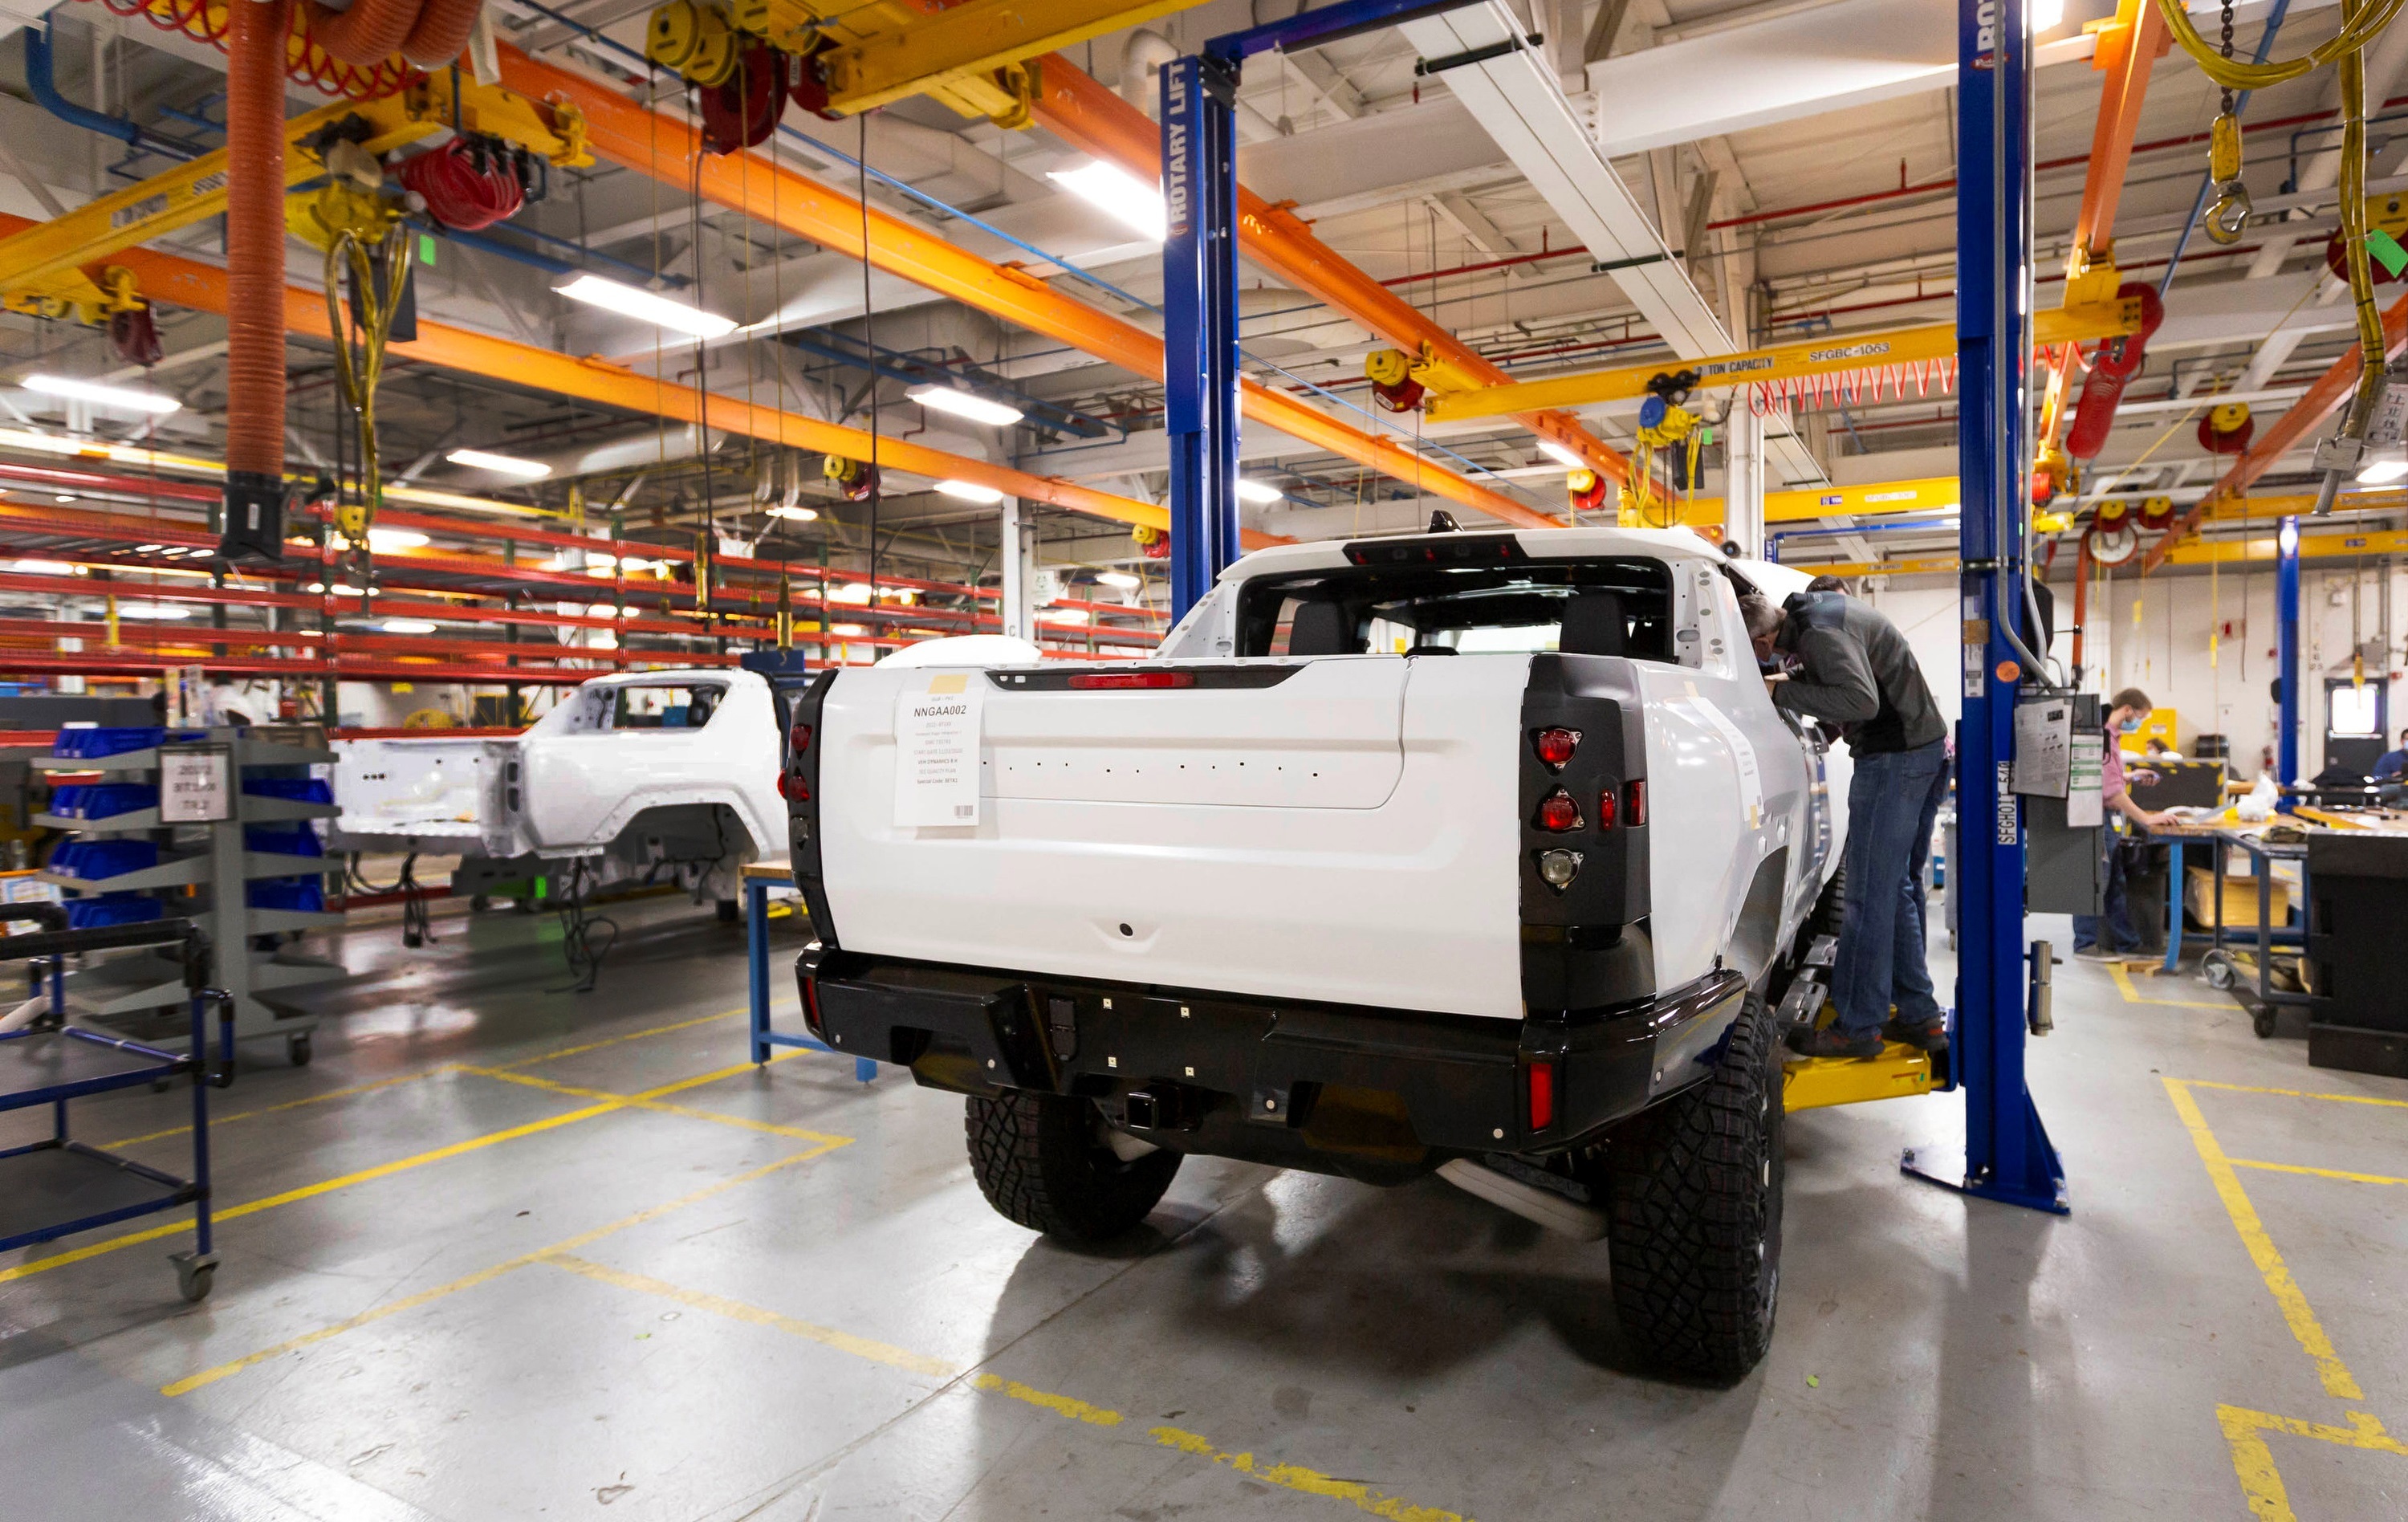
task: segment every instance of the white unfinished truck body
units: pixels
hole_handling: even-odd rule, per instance
[[[1614,1290],[1630,1335],[1669,1365],[1725,1373],[1753,1365],[1769,1336],[1778,1275],[1780,1077],[1769,1008],[1832,897],[1839,846],[1829,755],[1820,735],[1778,711],[1746,639],[1737,595],[1750,585],[1778,600],[1805,582],[1796,571],[1725,561],[1687,533],[1591,529],[1432,535],[1267,549],[1233,565],[1148,661],[1123,666],[873,668],[822,674],[797,705],[787,765],[794,862],[820,940],[799,964],[807,1021],[839,1050],[910,1066],[921,1084],[968,1094],[970,1154],[990,1200],[1023,1224],[1075,1237],[1108,1234],[1142,1217],[1191,1151],[1398,1183],[1435,1170],[1517,1210],[1612,1240]],[[955,824],[917,825],[951,742],[975,746],[975,779],[952,783]],[[939,704],[954,704],[955,740],[925,728]]]
[[[336,742],[337,848],[463,855],[455,892],[572,874],[584,890],[640,880],[673,881],[695,897],[731,906],[740,897],[738,874],[743,864],[781,854],[784,805],[777,791],[786,702],[800,683],[741,670],[712,668],[616,674],[583,683],[522,735],[504,739],[380,739]]]

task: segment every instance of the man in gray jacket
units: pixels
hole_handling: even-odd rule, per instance
[[[1854,759],[1843,866],[1843,915],[1833,975],[1837,1018],[1828,1028],[1792,1030],[1789,1044],[1806,1056],[1878,1056],[1886,1038],[1928,1049],[1946,1044],[1945,1026],[1926,965],[1923,864],[1950,775],[1945,725],[1904,636],[1877,610],[1837,591],[1798,593],[1780,610],[1756,597],[1743,610],[1760,663],[1783,660],[1788,670],[1772,679],[1778,707],[1836,725]]]

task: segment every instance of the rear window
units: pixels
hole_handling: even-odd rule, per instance
[[[1670,662],[1673,658],[1670,571],[1662,561],[1633,558],[1449,567],[1351,567],[1250,580],[1238,594],[1238,653],[1241,655],[1525,653],[1562,651]]]
[[[692,731],[705,727],[714,714],[725,691],[724,683],[636,684],[583,689],[567,701],[571,711],[565,727],[567,732],[606,732],[634,730]]]

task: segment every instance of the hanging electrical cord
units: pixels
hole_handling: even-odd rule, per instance
[[[559,911],[563,933],[563,951],[573,983],[546,992],[590,992],[595,987],[604,961],[614,945],[619,929],[613,919],[590,912],[585,883],[586,866],[581,857],[571,862],[567,891]]]
[[[2360,352],[2360,375],[2354,400],[2337,434],[2319,447],[2315,462],[2323,477],[2313,512],[2329,515],[2344,475],[2354,471],[2383,389],[2386,361],[2384,333],[2373,294],[2367,237],[2364,48],[2388,26],[2408,0],[2343,0],[2343,24],[2337,35],[2300,56],[2272,63],[2244,63],[2231,56],[2230,7],[2227,5],[2221,47],[2211,46],[2192,24],[2181,0],[2157,0],[2172,38],[2225,93],[2211,136],[2211,173],[2218,181],[2218,201],[2208,212],[2211,238],[2231,228],[2235,213],[2246,221],[2246,190],[2238,191],[2242,143],[2235,91],[2266,89],[2329,65],[2338,69],[2343,125],[2339,188],[2341,232]]]
[[[356,232],[346,227],[329,242],[324,266],[324,291],[330,332],[335,341],[337,390],[355,420],[359,452],[358,489],[355,499],[347,503],[337,490],[334,524],[351,546],[364,602],[370,586],[369,534],[382,500],[376,425],[376,395],[394,317],[402,300],[410,267],[405,241],[389,230],[374,240],[380,262]],[[351,287],[352,322],[347,322],[342,294],[347,277]]]

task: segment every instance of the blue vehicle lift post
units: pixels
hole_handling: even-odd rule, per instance
[[[1174,59],[1160,72],[1163,183],[1168,224],[1164,250],[1167,425],[1170,448],[1171,589],[1174,624],[1210,591],[1216,576],[1239,555],[1238,480],[1237,149],[1234,95],[1246,58],[1260,52],[1322,45],[1416,17],[1460,7],[1473,0],[1349,0],[1284,20],[1211,39],[1199,54]]]
[[[2282,518],[2277,535],[2278,711],[2277,782],[2286,792],[2278,806],[2282,812],[2291,812],[2297,806],[2288,790],[2297,784],[2300,775],[2299,749],[2300,716],[2300,526],[2296,514]]]
[[[1956,1027],[1950,1055],[1966,1098],[1964,1147],[1923,1147],[1905,1154],[1906,1171],[1967,1194],[2059,1213],[2067,1211],[2064,1172],[2025,1082],[2025,857],[2018,804],[2010,787],[2016,692],[2030,656],[2014,632],[2021,613],[2026,507],[2022,469],[2028,445],[2031,50],[2028,0],[1957,0],[1960,34],[1957,234],[1963,650],[1962,706],[1957,742],[1960,922]]]

